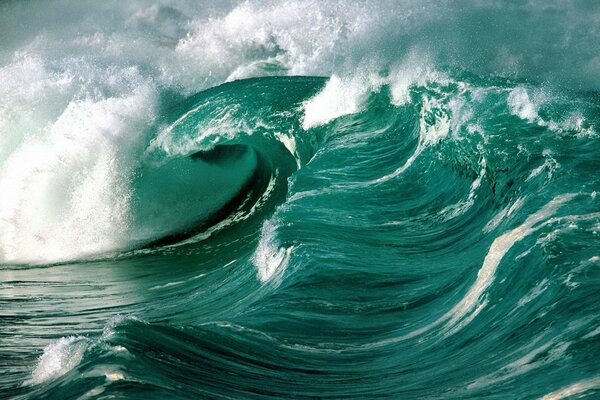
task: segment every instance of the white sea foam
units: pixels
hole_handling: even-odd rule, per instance
[[[257,269],[257,276],[261,282],[267,282],[282,274],[288,262],[292,251],[291,247],[286,248],[280,245],[277,238],[277,225],[274,217],[265,222],[261,230],[261,234],[259,242],[254,254],[252,260]]]
[[[526,179],[528,181],[538,176],[541,172],[546,171],[548,179],[551,179],[554,173],[554,171],[560,167],[560,165],[552,155],[551,150],[544,150],[542,154],[544,157],[544,163],[540,166],[534,169]]]
[[[379,91],[384,84],[389,87],[392,105],[401,106],[410,102],[410,89],[414,86],[424,86],[431,81],[443,85],[451,82],[446,76],[431,69],[429,65],[427,56],[414,50],[405,57],[404,61],[396,65],[389,74],[383,75],[379,72],[376,66],[371,63],[364,63],[350,74],[342,76],[332,75],[322,90],[304,103],[303,129],[307,129],[326,124],[339,117],[363,111],[370,93]]]
[[[153,161],[157,159],[165,160],[169,158],[180,156],[186,156],[201,150],[209,150],[220,144],[224,144],[244,135],[251,135],[259,129],[273,129],[262,118],[251,115],[240,115],[239,105],[233,104],[216,108],[208,101],[187,112],[170,125],[161,129],[157,135],[151,142],[146,151],[146,159]],[[210,106],[210,117],[198,118],[193,126],[189,126],[189,119],[195,114]],[[157,153],[164,157],[156,157]]]
[[[391,102],[398,107],[410,102],[410,89],[414,86],[425,86],[429,83],[434,82],[437,84],[446,85],[452,82],[446,75],[432,68],[435,64],[430,54],[418,48],[413,48],[407,54],[401,62],[393,66],[386,82],[390,88]]]
[[[305,112],[303,120],[303,128],[306,129],[325,124],[341,116],[355,113],[362,111],[364,104],[370,93],[378,89],[384,81],[378,75],[365,73],[353,76],[349,78],[343,79],[335,75],[331,77],[322,91],[306,102],[305,101],[304,108]]]
[[[504,366],[498,371],[480,378],[468,385],[468,389],[480,388],[485,387],[502,382],[527,373],[544,365],[560,360],[564,355],[570,344],[569,342],[561,342],[555,339],[545,343],[535,348],[519,358],[511,362]],[[545,353],[549,354],[544,357],[539,356]]]
[[[530,216],[519,226],[499,236],[493,241],[474,282],[460,301],[444,314],[432,322],[407,334],[378,342],[369,344],[369,347],[380,346],[410,339],[422,335],[443,324],[444,335],[454,334],[467,325],[488,304],[488,300],[484,297],[486,291],[494,281],[497,268],[508,251],[517,243],[543,226],[556,220],[550,217],[565,203],[573,198],[576,194],[564,194],[556,197],[539,210]]]
[[[525,198],[519,198],[512,204],[507,206],[499,212],[492,218],[490,220],[483,229],[483,233],[488,233],[492,231],[497,228],[502,221],[507,217],[511,216],[517,211],[521,209],[524,203]]]
[[[114,329],[120,324],[126,321],[142,321],[134,316],[116,315],[107,322],[99,339],[92,339],[82,336],[73,336],[63,337],[48,345],[44,349],[42,354],[38,359],[32,373],[31,379],[23,383],[27,385],[35,385],[44,383],[56,379],[74,369],[80,364],[87,351],[93,348],[99,347],[104,350],[122,354],[127,353],[127,348],[118,345],[112,346],[105,343],[114,335]],[[103,369],[101,374],[109,381],[114,381],[124,379],[124,373],[120,371],[112,369]]]
[[[344,59],[348,52],[347,46],[367,34],[369,28],[379,16],[368,6],[341,1],[335,1],[327,4],[311,1],[285,1],[276,3],[268,2],[245,2],[233,8],[223,16],[211,19],[195,19],[190,23],[191,29],[188,35],[177,44],[175,54],[178,59],[201,76],[211,75],[213,79],[232,80],[250,76],[280,74],[303,75],[331,73],[332,65]]]
[[[588,122],[581,112],[577,110],[571,112],[563,118],[556,120],[542,118],[539,113],[540,108],[552,101],[556,101],[560,98],[542,89],[536,88],[528,88],[521,86],[517,86],[510,91],[507,100],[510,112],[514,115],[530,123],[534,123],[541,127],[545,127],[559,134],[574,133],[576,137],[583,138],[595,135],[596,133],[594,129]]]
[[[43,353],[38,360],[36,367],[33,371],[31,380],[26,382],[26,384],[39,384],[59,377],[70,371],[78,365],[83,357],[85,352],[89,346],[88,340],[82,337],[72,337],[64,337],[53,343],[45,347]]]
[[[575,136],[579,138],[586,138],[597,134],[592,125],[585,118],[580,111],[573,111],[563,119],[558,121],[545,121],[539,125],[546,126],[551,130],[560,134],[575,133]]]
[[[143,107],[152,108],[152,91],[147,88],[141,87],[128,96],[96,100],[72,101],[55,122],[49,124],[39,136],[26,139],[6,160],[0,173],[0,186],[4,189],[0,200],[0,262],[26,262],[55,261],[108,250],[119,247],[128,223],[128,189],[126,179],[130,167],[128,163],[139,137],[131,132],[140,131],[152,117],[145,112]]]
[[[33,56],[26,54],[18,54],[12,63],[0,68],[0,100],[0,153],[0,166],[9,154],[21,145],[26,136],[32,136],[42,130],[46,123],[60,114],[60,109],[69,103],[64,97],[72,93],[72,84],[73,76],[67,72],[57,73],[50,72],[40,57]]]
[[[295,158],[296,162],[297,168],[301,168],[301,158],[297,151],[297,145],[296,140],[292,131],[288,134],[283,133],[279,132],[275,132],[274,136],[276,137],[279,142],[283,144],[290,154]]]
[[[555,198],[538,211],[527,218],[523,224],[501,235],[495,239],[490,247],[481,267],[478,272],[476,280],[463,297],[454,307],[443,316],[438,319],[437,323],[447,320],[445,325],[447,330],[455,325],[464,317],[474,309],[484,294],[495,278],[496,271],[505,254],[518,242],[543,226],[542,222],[550,217],[557,211],[560,206],[574,197],[574,194],[565,194]]]
[[[510,92],[507,100],[510,110],[516,116],[529,122],[533,122],[539,119],[538,112],[538,108],[541,102],[541,99],[532,98],[529,92],[523,87],[517,87]]]
[[[539,400],[559,400],[573,397],[580,394],[584,394],[591,390],[595,390],[600,389],[600,376],[595,376],[595,377],[584,379],[547,394]]]

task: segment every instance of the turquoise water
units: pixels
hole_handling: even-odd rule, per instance
[[[559,399],[600,397],[600,113],[597,5],[530,3],[526,5],[374,3],[249,2],[238,4],[54,3],[9,2],[1,4],[0,31],[5,38],[0,57],[0,397],[20,399],[197,398],[429,398]],[[24,33],[16,21],[26,21],[32,29]]]

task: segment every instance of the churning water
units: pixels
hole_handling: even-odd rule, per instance
[[[431,398],[562,399],[600,396],[600,7],[592,2],[545,2],[291,1],[202,2],[190,1],[12,1],[0,3],[0,397],[18,399],[211,398]]]

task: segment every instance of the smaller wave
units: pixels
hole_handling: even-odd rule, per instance
[[[283,247],[278,243],[276,230],[277,226],[275,217],[265,221],[262,227],[260,239],[252,260],[257,269],[257,275],[260,281],[264,283],[273,279],[283,273],[289,261],[290,256],[293,250],[293,247]]]
[[[56,380],[74,370],[84,361],[85,357],[90,356],[92,352],[99,349],[102,352],[122,354],[128,350],[120,345],[112,345],[109,343],[114,334],[115,329],[128,321],[140,321],[138,318],[130,316],[116,315],[107,322],[103,330],[102,335],[96,338],[90,338],[86,336],[71,336],[63,337],[48,345],[44,349],[42,354],[38,359],[35,368],[33,369],[31,379],[24,382],[24,385],[36,385],[45,384]],[[101,371],[107,381],[114,381],[124,379],[124,374],[120,371],[109,368]]]
[[[600,389],[600,376],[596,376],[588,379],[584,379],[543,396],[540,400],[559,400],[572,397],[572,396],[581,395],[585,396],[587,392],[595,391]]]
[[[519,226],[503,234],[495,239],[490,247],[481,267],[477,274],[477,279],[464,296],[462,300],[457,304],[447,313],[432,325],[436,325],[444,320],[448,320],[445,327],[453,332],[463,327],[465,324],[459,324],[460,320],[470,313],[480,312],[481,307],[476,307],[482,299],[482,296],[493,281],[497,269],[500,263],[508,251],[519,241],[539,229],[544,225],[544,221],[556,213],[559,207],[575,197],[575,194],[565,194],[556,197],[535,213],[531,215]]]
[[[57,341],[45,347],[43,353],[40,357],[33,371],[31,379],[24,384],[40,384],[57,378],[65,374],[77,366],[81,361],[85,352],[90,345],[88,338],[71,336],[61,338]]]
[[[390,101],[394,106],[401,106],[411,102],[411,94],[410,89],[415,86],[425,86],[433,81],[437,85],[447,85],[452,82],[446,75],[431,69],[424,67],[426,56],[418,52],[414,51],[407,55],[404,61],[391,69],[389,73],[382,73],[376,66],[368,64],[362,65],[354,73],[341,76],[334,73],[320,92],[303,103],[304,112],[303,123],[303,129],[309,129],[326,124],[339,117],[364,111],[369,97],[372,93],[381,91],[385,86],[389,91]]]

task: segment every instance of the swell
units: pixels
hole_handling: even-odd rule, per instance
[[[174,110],[143,151],[150,168],[163,168],[174,162],[203,168],[234,165],[250,153],[256,160],[224,208],[190,227],[115,258],[51,266],[44,270],[61,277],[60,287],[74,288],[74,296],[56,295],[34,266],[12,271],[2,290],[13,294],[7,304],[12,316],[35,312],[36,304],[61,304],[62,312],[54,316],[50,332],[40,333],[35,345],[46,348],[37,360],[33,354],[13,376],[23,387],[10,386],[11,392],[26,397],[64,397],[72,394],[152,396],[262,397],[369,397],[376,392],[390,396],[472,398],[502,396],[516,389],[527,399],[581,386],[581,393],[593,393],[598,387],[595,361],[587,356],[597,337],[593,280],[588,279],[598,261],[595,244],[599,214],[595,189],[599,177],[590,173],[596,166],[597,104],[587,98],[557,93],[534,85],[462,75],[431,75],[406,87],[406,96],[400,97],[393,73],[374,80],[350,79],[329,85],[317,78],[266,78],[235,82],[198,95]],[[335,109],[315,109],[311,104],[346,96]],[[37,301],[19,297],[17,291],[42,293]],[[64,329],[73,318],[81,322],[75,326]],[[213,120],[220,129],[210,132]]]
[[[14,34],[0,53],[8,108],[1,108],[0,239],[4,249],[63,261],[0,266],[0,396],[16,398],[280,398],[560,398],[596,396],[600,390],[598,277],[600,108],[594,72],[596,47],[594,24],[597,7],[532,2],[505,6],[480,2],[464,5],[378,3],[251,2],[220,8],[177,4],[116,6],[109,16],[92,3],[68,4],[70,15],[95,15],[92,19],[62,24],[40,17],[47,32],[31,31],[36,39]],[[34,7],[9,2],[0,18],[20,20],[66,10],[61,2]],[[330,78],[299,77],[238,78],[283,74],[324,75]]]

